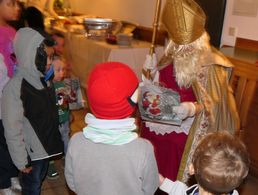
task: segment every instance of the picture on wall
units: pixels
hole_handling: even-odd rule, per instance
[[[256,0],[234,0],[233,9],[233,15],[242,16],[255,17],[257,16],[258,8],[258,1]]]

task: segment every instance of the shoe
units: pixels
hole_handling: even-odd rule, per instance
[[[56,170],[55,166],[54,161],[51,161],[50,160],[48,169],[47,174],[47,178],[50,179],[57,179],[59,176],[58,172]]]
[[[12,191],[11,186],[10,188],[2,189],[0,189],[0,195],[12,195]]]
[[[15,190],[10,187],[11,188],[4,189],[0,189],[0,195],[22,195],[21,190],[16,190],[15,188]]]
[[[12,178],[11,179],[11,187],[13,190],[17,190],[21,191],[21,189],[22,189],[20,184],[19,179],[18,177],[14,177]]]

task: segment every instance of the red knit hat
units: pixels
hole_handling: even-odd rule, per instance
[[[134,93],[138,86],[138,80],[134,72],[127,65],[117,62],[104,62],[106,63],[97,64],[89,76],[87,92],[88,99],[90,108],[92,112],[97,118],[106,119],[120,119],[125,118],[131,115],[135,111],[135,106],[130,103],[129,99]]]

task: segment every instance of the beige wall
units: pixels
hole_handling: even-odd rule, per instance
[[[124,20],[136,23],[143,26],[152,27],[156,3],[156,0],[70,0],[73,12],[77,12],[87,14],[91,14],[96,15],[102,17],[106,17],[116,19]]]
[[[156,0],[70,0],[72,7],[73,11],[86,14],[91,14],[96,15],[102,17],[108,17],[116,19],[125,20],[137,23],[140,25],[148,27],[152,27],[156,3]],[[234,45],[236,37],[239,37],[254,40],[258,40],[258,17],[252,17],[238,16],[232,15],[233,5],[234,0],[227,0],[226,12],[225,15],[223,31],[221,40],[221,44]],[[232,26],[235,30],[235,36],[229,36],[229,30]],[[163,5],[166,0],[162,0]]]

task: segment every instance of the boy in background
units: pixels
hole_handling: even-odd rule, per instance
[[[51,66],[54,54],[54,48],[53,50],[54,41],[41,35],[40,33],[30,28],[21,28],[16,34],[14,41],[14,50],[18,64],[17,72],[7,84],[4,89],[2,99],[2,117],[5,133],[6,141],[12,160],[21,173],[22,194],[40,194],[42,182],[46,176],[49,158],[62,154],[63,150],[63,144],[58,127],[58,111],[56,105],[55,91],[51,80],[53,71]]]
[[[66,155],[69,139],[70,129],[69,122],[70,122],[69,101],[69,92],[64,82],[64,77],[66,73],[66,66],[65,62],[62,58],[58,57],[56,57],[53,62],[54,70],[54,76],[53,80],[56,96],[56,103],[58,107],[59,123],[59,129],[62,139],[64,143],[64,155]],[[48,170],[47,177],[50,179],[54,179],[58,178],[58,173],[55,167],[54,160],[50,160]]]
[[[238,195],[238,193],[235,189],[240,185],[248,173],[249,159],[247,151],[245,145],[237,138],[225,131],[210,133],[201,140],[196,149],[193,155],[192,162],[189,167],[189,173],[195,176],[197,183],[189,188],[183,183],[179,181],[174,182],[166,178],[164,179],[160,174],[160,180],[161,184],[160,189],[166,192],[170,195]]]

